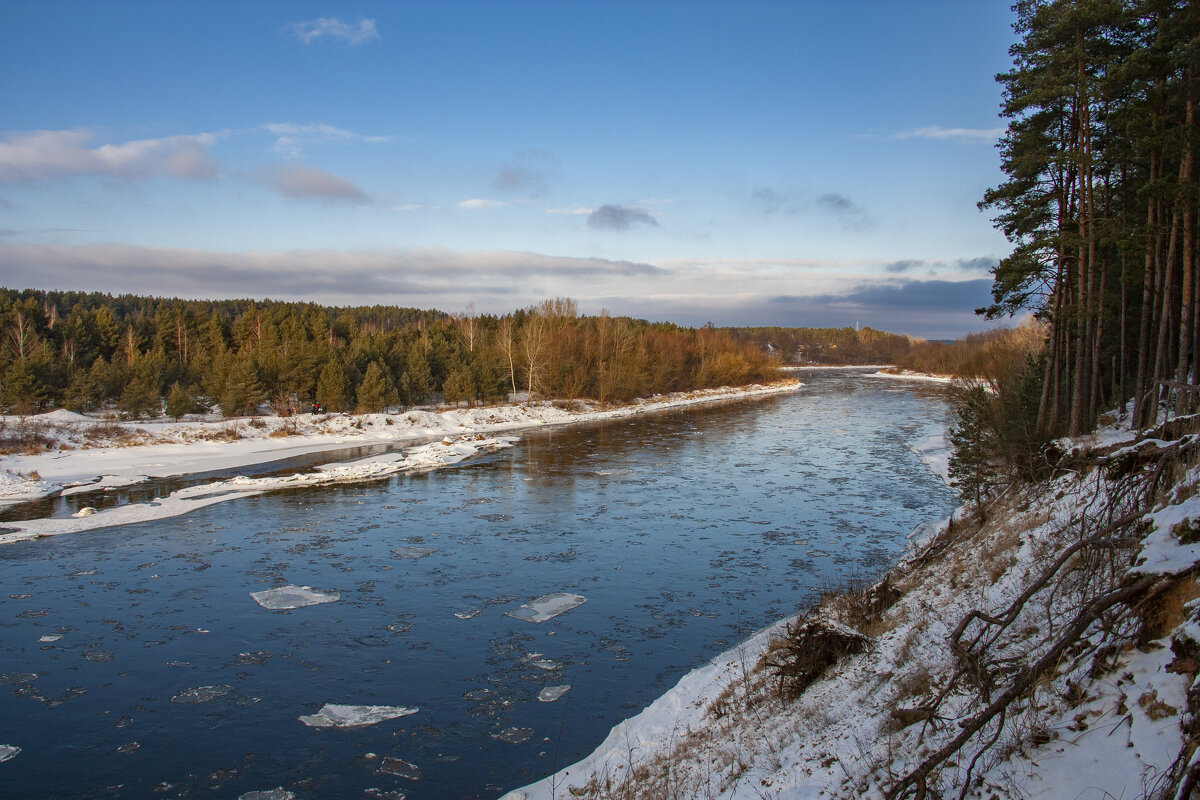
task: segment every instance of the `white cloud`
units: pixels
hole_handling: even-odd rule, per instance
[[[893,138],[900,139],[916,138],[938,140],[977,141],[996,141],[1004,132],[1004,128],[979,129],[963,128],[945,128],[938,126],[928,126],[896,134]]]
[[[482,209],[500,207],[506,205],[506,202],[481,198],[472,198],[458,203],[458,208],[469,209]]]
[[[361,188],[347,180],[322,170],[298,164],[265,168],[258,172],[259,179],[282,196],[295,199],[311,199],[356,202],[365,202],[368,198]]]
[[[0,143],[0,183],[20,183],[83,176],[92,176],[126,180],[143,179],[158,175],[194,180],[215,178],[218,172],[217,165],[209,156],[208,149],[219,136],[214,134],[182,135],[90,147],[96,135],[87,129],[8,133]]]
[[[347,143],[365,143],[374,144],[390,142],[395,137],[387,136],[358,134],[329,124],[317,123],[298,124],[292,123],[267,123],[258,127],[277,137],[272,149],[288,157],[299,157],[303,147],[313,145]]]
[[[302,43],[307,45],[318,39],[327,38],[355,46],[371,41],[379,41],[380,37],[376,29],[375,19],[363,19],[355,23],[347,23],[337,18],[323,18],[313,20],[291,23],[284,27],[287,33]]]
[[[585,216],[594,213],[595,209],[588,207],[582,207],[576,206],[569,208],[552,208],[546,209],[546,213],[565,215],[581,215]]]

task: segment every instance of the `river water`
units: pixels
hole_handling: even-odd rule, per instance
[[[945,425],[945,394],[936,386],[865,377],[860,370],[803,373],[806,386],[793,395],[526,434],[516,447],[449,469],[369,484],[283,492],[211,506],[183,517],[0,547],[0,742],[22,750],[0,766],[0,796],[28,798],[231,798],[281,786],[304,798],[491,798],[578,760],[600,743],[614,724],[636,713],[687,672],[767,624],[811,603],[822,588],[876,575],[899,553],[914,525],[949,513],[954,497],[908,447]],[[312,728],[299,721],[326,703],[415,707],[416,713],[366,728]],[[286,611],[261,608],[249,594],[286,583],[339,594],[339,601]],[[527,622],[504,613],[553,591],[583,596],[587,602],[545,622]],[[538,701],[540,690],[571,686],[553,702]]]

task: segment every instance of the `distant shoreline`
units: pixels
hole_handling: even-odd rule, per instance
[[[771,383],[693,391],[653,397],[609,408],[595,408],[582,401],[571,403],[545,401],[512,405],[454,409],[442,412],[413,410],[393,415],[304,414],[293,417],[259,417],[213,422],[109,422],[60,411],[29,418],[58,447],[38,454],[0,457],[0,504],[17,504],[56,495],[131,486],[148,479],[233,470],[298,456],[375,445],[395,445],[398,449],[351,462],[322,465],[308,472],[282,478],[234,478],[186,488],[149,503],[118,506],[74,517],[38,519],[1,523],[0,544],[182,515],[206,504],[288,488],[379,479],[401,472],[434,469],[513,444],[518,437],[502,435],[527,429],[602,421],[706,404],[772,396],[797,391],[803,384],[791,378]],[[99,429],[115,437],[107,446],[77,448]],[[121,446],[128,436],[134,443]]]

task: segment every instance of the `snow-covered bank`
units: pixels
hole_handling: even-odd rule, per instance
[[[832,657],[811,682],[792,693],[771,663],[795,666],[823,647],[821,637],[802,638],[796,617],[773,626],[693,672],[646,710],[618,726],[591,756],[538,782],[505,795],[505,800],[689,797],[734,800],[896,796],[1078,798],[1146,797],[1199,763],[1185,732],[1196,718],[1200,667],[1200,589],[1194,576],[1200,568],[1200,466],[1177,472],[1179,483],[1148,506],[1136,498],[1139,481],[1186,454],[1193,464],[1200,456],[1200,438],[1193,434],[1152,440],[1122,450],[1109,431],[1102,451],[1076,454],[1069,470],[990,509],[987,522],[960,518],[918,528],[911,554],[874,589],[852,590],[825,603],[809,620],[822,621],[833,634],[858,637],[867,644],[859,653]],[[1138,591],[1088,624],[1099,602]],[[946,750],[975,723],[979,731],[960,751]],[[1122,525],[1109,531],[1098,519],[1107,505]],[[995,700],[1013,698],[1000,716],[984,716]],[[910,784],[900,783],[934,761],[937,767]],[[1134,569],[1115,568],[1114,545]],[[1097,541],[1096,556],[1080,546],[1087,540]]]
[[[379,479],[399,472],[444,467],[472,456],[511,445],[515,438],[496,434],[538,427],[600,421],[714,402],[763,397],[796,391],[803,384],[790,380],[770,384],[697,391],[655,397],[616,407],[594,407],[584,402],[565,404],[542,402],[505,406],[456,409],[437,413],[418,409],[395,415],[300,415],[288,418],[266,417],[217,422],[127,423],[99,420],[62,410],[23,420],[5,418],[5,425],[33,430],[51,448],[38,454],[5,456],[0,461],[0,503],[22,502],[62,492],[71,493],[131,485],[148,478],[233,470],[319,452],[374,445],[399,446],[440,439],[402,453],[390,452],[353,462],[323,465],[314,471],[283,477],[237,477],[189,487],[149,503],[124,505],[77,517],[33,520],[3,524],[10,532],[0,533],[0,543],[180,515],[212,503],[288,488]]]
[[[953,382],[954,378],[950,376],[915,372],[907,370],[896,370],[882,369],[878,371],[870,374],[870,377],[904,380],[923,381],[936,383],[949,384]]]

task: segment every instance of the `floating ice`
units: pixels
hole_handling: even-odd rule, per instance
[[[569,685],[559,685],[555,686],[549,686],[542,689],[537,696],[538,701],[547,703],[555,701],[563,696],[572,687]]]
[[[83,658],[92,662],[103,663],[113,662],[115,659],[115,655],[108,651],[97,649],[83,651],[82,656]]]
[[[367,726],[417,713],[419,708],[387,706],[363,706],[332,704],[327,703],[314,715],[301,715],[298,720],[311,727],[334,727],[343,728]]]
[[[415,781],[421,780],[421,769],[416,765],[398,758],[390,757],[385,757],[382,762],[378,772],[393,775]]]
[[[0,745],[0,764],[11,759],[21,752],[21,748],[11,745]]]
[[[98,510],[93,507],[87,506],[80,509],[71,516],[79,518],[87,517],[96,514]]]
[[[35,673],[15,673],[6,673],[0,674],[0,686],[5,685],[18,685],[30,683],[37,679],[38,675]]]
[[[38,641],[41,643],[57,642],[63,638],[63,635],[55,633],[56,634],[48,634],[40,636]]]
[[[543,622],[582,605],[586,600],[585,596],[561,592],[556,592],[541,596],[513,610],[506,612],[507,616],[526,621],[538,623]]]
[[[251,791],[238,796],[238,800],[294,800],[295,794],[281,787],[269,790],[259,790]]]
[[[407,547],[393,548],[392,552],[396,557],[401,558],[419,559],[430,555],[436,551],[436,548],[425,546],[411,546]]]
[[[511,744],[518,744],[528,740],[533,735],[533,730],[528,728],[511,727],[497,733],[491,734],[492,738]]]
[[[251,597],[262,607],[272,610],[287,610],[319,604],[335,602],[340,599],[340,595],[336,592],[323,593],[306,586],[289,585],[278,588],[249,593]]]
[[[480,609],[470,609],[466,611],[455,612],[454,616],[461,620],[468,620],[473,618],[480,613]]]
[[[140,743],[135,741],[122,745],[117,748],[117,752],[120,754],[131,754],[137,752],[141,747]]]
[[[171,698],[171,702],[179,704],[197,704],[211,701],[224,696],[233,688],[227,685],[211,685],[209,686],[201,686],[188,689]]]

